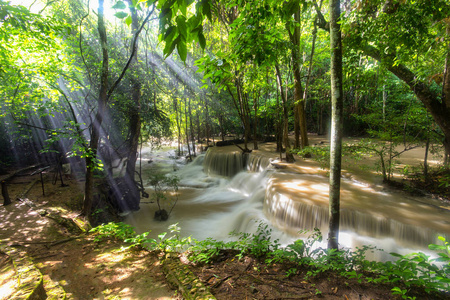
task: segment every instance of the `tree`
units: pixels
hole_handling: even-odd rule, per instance
[[[423,104],[430,113],[444,135],[443,142],[446,152],[450,154],[450,98],[449,93],[450,79],[448,72],[450,61],[448,57],[450,43],[448,32],[450,9],[450,2],[442,0],[421,1],[391,1],[378,0],[374,1],[357,1],[351,2],[351,8],[346,13],[343,23],[344,42],[347,46],[375,59],[384,67],[404,82]],[[329,25],[319,11],[319,25],[322,29],[329,30]]]
[[[340,18],[340,0],[331,0],[329,5],[330,13],[330,37],[331,59],[331,88],[332,110],[332,123],[330,147],[330,178],[329,201],[329,218],[328,249],[338,249],[339,222],[340,216],[340,181],[341,171],[343,116],[342,114],[343,106],[342,71],[342,50],[341,31],[339,22]]]
[[[99,35],[102,54],[102,63],[100,77],[99,94],[97,100],[97,111],[92,125],[89,148],[87,149],[86,162],[86,167],[85,194],[83,206],[83,214],[90,217],[93,200],[93,191],[94,171],[97,167],[97,154],[100,138],[100,131],[103,119],[105,115],[107,102],[123,78],[131,64],[136,53],[137,41],[143,26],[136,30],[133,29],[134,32],[132,44],[132,50],[129,58],[121,73],[111,86],[109,86],[109,58],[106,28],[104,18],[104,0],[98,0],[98,11],[97,28]],[[143,24],[147,22],[151,14],[151,11],[146,17]],[[135,209],[137,207],[131,207],[131,209]],[[137,148],[137,142],[134,146]],[[134,163],[137,161],[134,157]]]
[[[304,93],[301,80],[301,70],[300,66],[301,60],[300,56],[301,24],[301,10],[300,1],[295,0],[287,2],[287,9],[288,13],[287,16],[286,27],[291,43],[291,51],[293,67],[294,83],[294,99],[295,121],[295,148],[306,147],[309,145],[306,125],[306,117]],[[299,136],[301,137],[301,141],[299,141]],[[292,20],[292,13],[294,17]]]

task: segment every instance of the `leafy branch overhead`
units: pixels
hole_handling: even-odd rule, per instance
[[[136,0],[132,2],[139,11],[154,5],[160,11],[159,15],[160,29],[159,41],[166,43],[163,52],[166,59],[176,49],[182,61],[185,61],[187,57],[187,45],[191,42],[197,42],[203,50],[206,45],[206,39],[203,30],[203,21],[205,16],[212,21],[211,6],[210,0],[203,0],[195,3],[195,9],[193,6],[194,0]],[[117,1],[113,7],[116,11],[115,16],[120,19],[123,19],[126,24],[130,26],[132,21],[131,16],[127,10],[127,5],[122,1]],[[194,8],[195,12],[191,12]]]
[[[206,39],[203,32],[203,21],[205,16],[210,20],[212,20],[210,1],[208,0],[204,0],[200,1],[195,4],[195,13],[192,13],[189,8],[193,4],[194,0],[168,0],[164,1],[158,1],[157,9],[160,9],[160,23],[159,25],[161,34],[159,36],[159,40],[165,42],[165,47],[163,51],[165,57],[168,57],[174,50],[176,48],[181,59],[185,61],[187,57],[187,44],[194,41],[198,43],[204,49],[206,45]]]

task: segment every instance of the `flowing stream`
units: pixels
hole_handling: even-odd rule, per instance
[[[267,223],[273,227],[273,239],[278,238],[285,245],[309,234],[299,234],[299,231],[319,228],[326,239],[328,222],[328,178],[325,172],[313,161],[299,160],[293,165],[276,162],[276,155],[267,150],[272,150],[273,144],[265,144],[260,146],[262,150],[254,151],[250,154],[242,155],[240,150],[233,146],[210,148],[207,153],[197,157],[194,162],[186,165],[182,159],[174,159],[174,150],[142,154],[144,184],[146,175],[158,170],[168,174],[174,174],[180,178],[178,201],[167,222],[160,222],[153,219],[157,206],[151,199],[142,199],[141,210],[127,216],[126,222],[135,227],[138,233],[149,231],[154,238],[161,232],[166,232],[170,224],[178,223],[182,236],[191,236],[197,239],[203,239],[210,237],[221,240],[228,240],[230,231],[254,233],[260,221]],[[342,246],[353,248],[369,244],[385,250],[384,254],[379,252],[374,258],[382,260],[389,259],[387,252],[393,251],[404,254],[416,251],[426,251],[428,243],[438,243],[437,235],[450,236],[450,210],[441,203],[428,197],[416,197],[406,193],[389,190],[382,186],[379,179],[367,172],[359,172],[349,166],[343,173],[341,188],[341,230],[339,241]],[[151,193],[151,185],[146,190]]]

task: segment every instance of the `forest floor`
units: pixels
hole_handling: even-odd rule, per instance
[[[57,210],[66,217],[74,218],[78,212],[71,209],[79,196],[79,182],[67,180],[68,187],[62,187],[58,184],[52,185],[50,181],[45,182],[45,197],[39,184],[35,185],[28,195],[28,201],[15,201],[10,205],[0,207],[0,243],[26,251],[46,279],[58,284],[65,290],[67,299],[182,299],[175,289],[171,288],[165,278],[157,253],[140,250],[123,249],[124,243],[113,240],[95,242],[93,236],[84,234],[75,236],[52,220],[41,214],[43,210]],[[354,280],[342,279],[332,273],[308,280],[303,279],[305,273],[300,271],[298,275],[287,277],[286,273],[290,266],[268,266],[261,262],[248,256],[238,260],[232,252],[224,252],[216,262],[210,265],[188,266],[210,290],[217,299],[379,299],[398,299],[390,293],[391,287],[359,284]],[[8,300],[14,291],[14,274],[2,271],[0,278],[0,300]],[[19,193],[34,178],[26,177],[18,177],[9,183],[9,191],[11,195]],[[0,271],[10,262],[4,252],[0,257]]]
[[[39,180],[32,188],[24,199],[16,201],[15,196],[20,195],[27,186],[36,179],[38,175],[16,177],[8,183],[9,195],[14,199],[12,205],[0,206],[0,244],[26,251],[47,281],[58,284],[65,290],[67,299],[182,299],[181,295],[166,280],[160,261],[159,253],[125,248],[122,242],[114,240],[98,242],[90,234],[73,234],[50,218],[54,211],[65,217],[74,219],[80,212],[79,207],[82,197],[83,182],[73,179],[65,179],[67,186],[63,187],[58,183],[52,184],[53,173],[49,173],[44,183],[45,197]],[[188,265],[191,270],[211,292],[218,299],[386,299],[402,299],[391,294],[391,286],[360,283],[355,279],[345,279],[333,273],[324,273],[317,277],[305,279],[305,275],[308,269],[300,266],[280,265],[267,266],[264,262],[248,256],[238,260],[234,253],[225,251],[210,265]],[[0,300],[5,300],[10,298],[15,288],[15,275],[8,266],[12,263],[6,254],[0,252]],[[419,292],[417,299],[440,299]],[[293,267],[297,268],[296,275],[286,276],[288,270]]]

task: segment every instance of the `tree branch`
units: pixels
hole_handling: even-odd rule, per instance
[[[316,10],[317,14],[317,18],[318,18],[317,22],[317,26],[322,29],[328,32],[330,32],[330,26],[329,22],[326,21],[316,1],[313,1],[313,4]]]
[[[120,75],[108,91],[106,100],[107,102],[123,78],[130,65],[132,61],[136,51],[135,51],[137,43],[138,37],[144,26],[149,19],[153,12],[154,12],[155,7],[154,5],[151,11],[150,11],[144,20],[141,26],[136,32],[133,38],[132,51],[130,56]]]
[[[82,17],[80,21],[79,43],[80,53],[81,57],[86,68],[87,73],[89,81],[92,87],[92,81],[88,66],[85,59],[83,52],[82,41],[82,24],[84,20],[84,19],[88,17],[90,13],[89,12],[89,6],[90,0],[88,0],[87,7],[88,7],[87,14]]]

